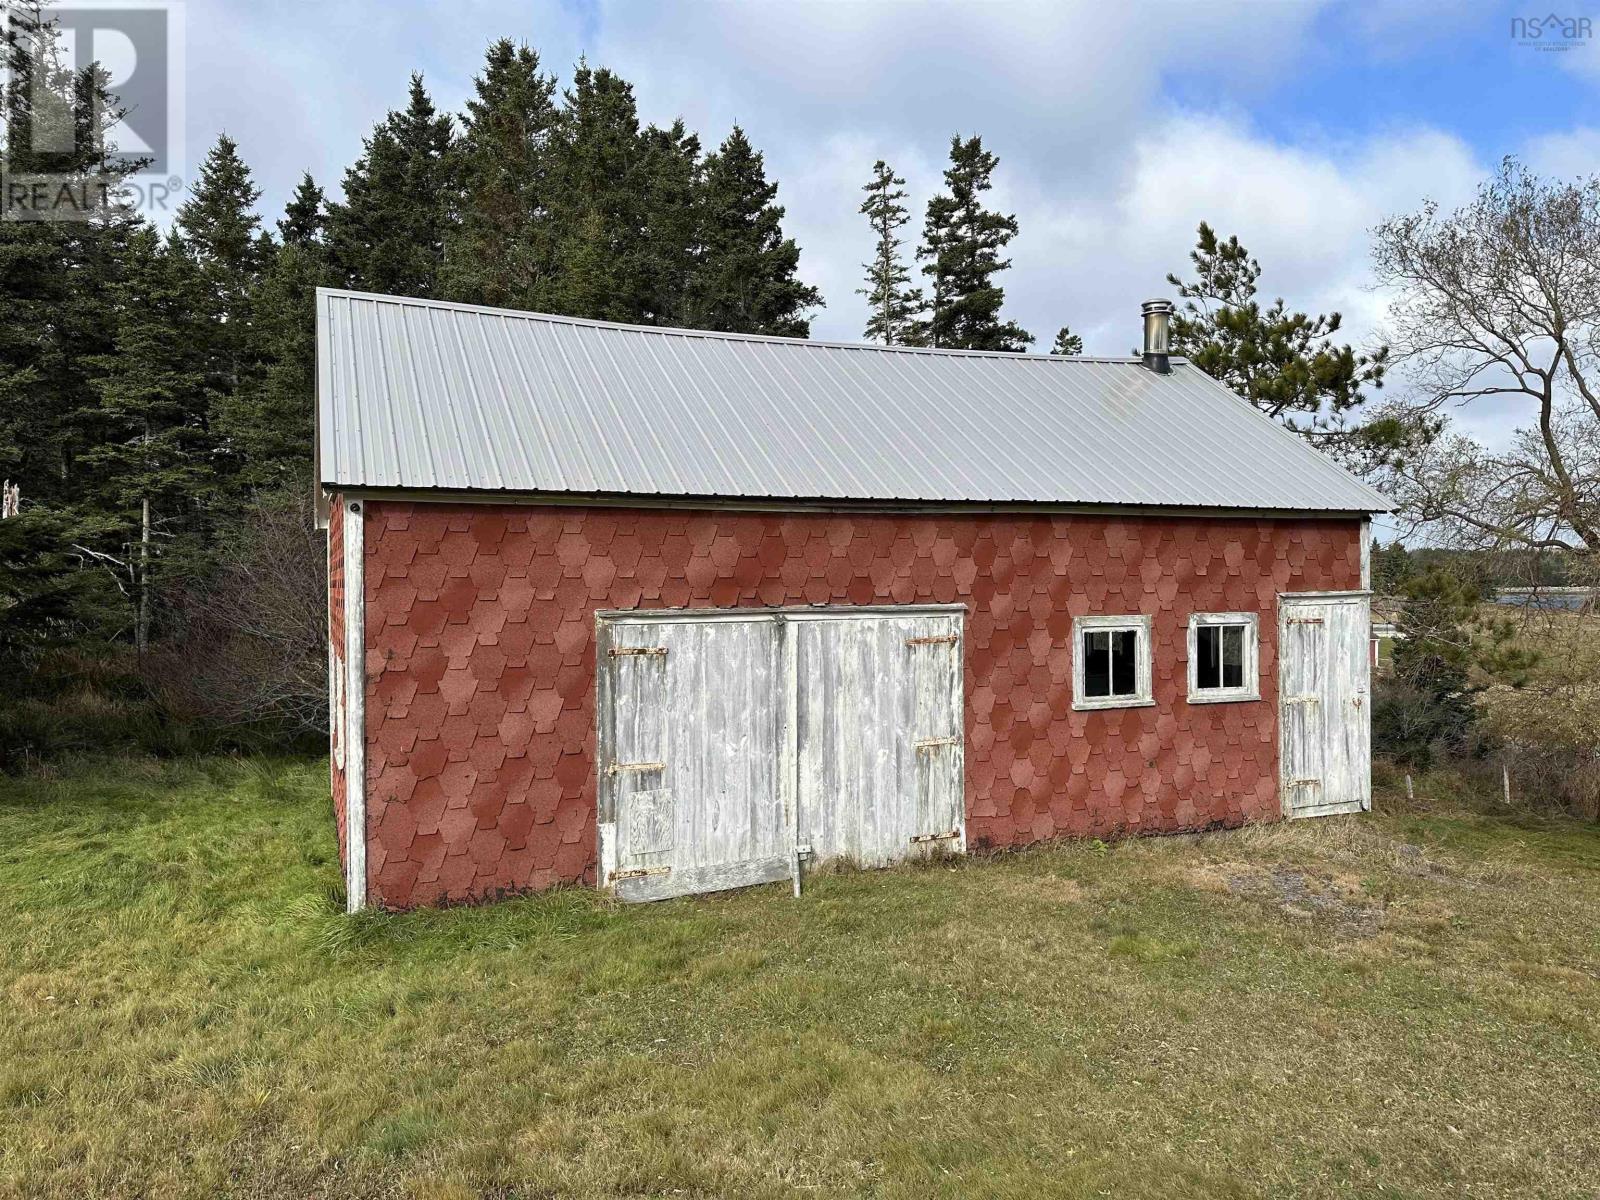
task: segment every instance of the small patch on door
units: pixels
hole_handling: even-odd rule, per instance
[[[671,850],[674,843],[675,807],[671,788],[631,793],[625,800],[629,853],[647,853]]]

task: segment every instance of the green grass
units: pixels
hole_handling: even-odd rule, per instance
[[[342,917],[323,764],[205,760],[181,764],[118,763],[0,785],[0,1196],[829,1196],[1592,1196],[1600,1166],[1600,829],[1461,803],[1447,778],[1421,779],[1413,807],[1381,793],[1385,814],[1186,838],[1071,844],[991,859],[900,871],[818,876],[798,903],[781,887],[625,909],[578,889],[474,910]]]

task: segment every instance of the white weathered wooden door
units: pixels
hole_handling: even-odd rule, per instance
[[[929,613],[912,615],[798,617],[794,622],[797,681],[798,837],[813,861],[848,859],[864,866],[884,866],[937,846],[964,850],[962,622],[959,615]]]
[[[782,692],[779,626],[768,616],[743,620],[624,622],[601,626],[599,676],[601,713],[600,848],[602,880],[625,899],[644,900],[751,885],[789,876],[793,839],[785,818],[780,760],[783,712],[774,701]]]
[[[1280,790],[1284,815],[1297,818],[1370,810],[1371,784],[1370,737],[1370,596],[1366,593],[1310,593],[1280,595],[1279,659],[1280,663]]]
[[[647,900],[773,881],[798,873],[801,855],[883,866],[939,846],[964,850],[962,611],[932,608],[737,610],[709,613],[605,615],[600,619],[598,645],[599,848],[601,883],[628,900]]]

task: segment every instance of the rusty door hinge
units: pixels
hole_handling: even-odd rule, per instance
[[[952,830],[947,832],[915,835],[909,839],[910,843],[915,844],[926,843],[943,840],[950,840],[959,838],[960,830]]]
[[[915,742],[915,750],[920,751],[929,750],[945,746],[958,745],[960,738],[953,737],[938,737],[921,739]]]
[[[661,866],[657,867],[629,869],[625,870],[615,870],[609,873],[608,880],[614,882],[630,879],[664,875],[669,874],[672,868],[668,866]]]
[[[666,647],[654,646],[656,647],[614,647],[609,652],[610,656],[614,658],[644,656],[665,657],[669,651]]]
[[[906,639],[905,645],[909,647],[928,645],[947,644],[954,644],[958,642],[958,635],[942,635],[915,637]]]
[[[622,773],[664,771],[666,764],[662,762],[614,763],[607,768],[607,774],[613,776]]]

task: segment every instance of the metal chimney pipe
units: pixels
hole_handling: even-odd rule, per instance
[[[1142,303],[1143,327],[1143,365],[1155,373],[1165,374],[1170,372],[1169,349],[1170,323],[1173,306],[1169,300],[1157,298]]]

